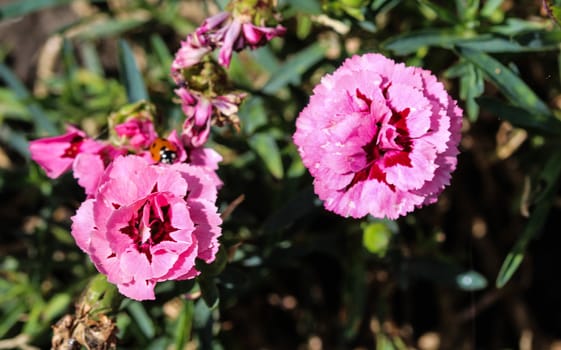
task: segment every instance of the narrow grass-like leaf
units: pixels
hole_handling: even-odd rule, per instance
[[[174,338],[175,349],[184,349],[186,344],[190,338],[193,323],[194,303],[192,300],[184,300],[182,309],[178,319],[175,327]]]
[[[11,307],[9,307],[9,310],[5,313],[0,321],[0,339],[2,339],[9,331],[20,319],[23,313],[26,311],[27,307],[24,305],[23,300],[15,300]]]
[[[100,23],[96,22],[87,26],[85,30],[81,30],[76,36],[79,40],[93,40],[110,37],[114,37],[138,27],[142,26],[146,23],[146,19],[137,19],[133,18],[117,19],[113,18],[110,20],[103,21]]]
[[[491,17],[494,13],[500,7],[504,0],[489,0],[485,1],[482,8],[480,12],[481,16],[486,17]]]
[[[248,52],[254,58],[257,63],[267,71],[272,72],[276,72],[280,68],[281,64],[278,59],[269,47],[265,46],[256,50]]]
[[[248,142],[251,147],[260,157],[269,171],[275,178],[280,179],[283,177],[284,173],[280,151],[273,136],[269,133],[256,133],[249,138]]]
[[[44,134],[53,135],[57,133],[57,129],[43,110],[38,103],[34,102],[32,96],[22,83],[17,77],[7,66],[0,62],[0,78],[5,81],[8,87],[10,87],[15,94],[21,101],[25,103],[33,119],[37,132]]]
[[[465,72],[460,77],[460,95],[462,99],[465,99],[466,103],[466,109],[468,117],[471,121],[477,120],[479,113],[479,106],[476,102],[476,98],[480,96],[484,91],[484,82],[483,75],[480,70],[472,64],[468,63],[465,68]]]
[[[466,34],[448,30],[427,29],[396,36],[386,41],[383,45],[386,49],[391,50],[398,55],[405,55],[413,53],[423,47],[435,46],[450,49],[455,45],[460,45],[464,47],[484,52],[511,52],[515,53],[530,52],[534,52],[559,49],[559,44],[561,40],[561,32],[555,31],[536,30],[531,32],[526,32],[510,36],[505,36],[498,34],[486,34],[470,37]]]
[[[466,39],[466,35],[453,30],[446,30],[426,29],[406,34],[395,36],[386,41],[382,44],[385,49],[393,51],[396,55],[405,55],[413,53],[423,47],[431,46],[435,46],[451,48],[455,44],[462,40]]]
[[[507,37],[492,35],[482,35],[472,39],[463,40],[457,43],[464,47],[468,47],[477,50],[490,53],[507,52],[519,53],[526,52],[538,52],[554,50],[559,50],[561,39],[561,31],[548,31],[540,30],[538,31],[526,32]]]
[[[443,7],[432,2],[428,0],[416,0],[423,6],[425,6],[435,13],[438,18],[448,23],[454,24],[458,22],[458,18],[450,11]]]
[[[28,159],[30,155],[29,148],[29,144],[26,136],[19,132],[14,131],[7,125],[0,125],[0,141],[10,146],[14,150],[24,157]]]
[[[172,55],[160,35],[154,34],[150,36],[150,41],[151,45],[155,52],[161,66],[166,67],[170,67],[173,60]]]
[[[242,127],[245,133],[251,134],[257,129],[267,124],[267,115],[262,97],[252,95],[242,104],[239,111],[239,115],[242,122]]]
[[[154,325],[150,317],[146,311],[142,303],[137,302],[133,301],[127,306],[127,310],[128,310],[132,318],[136,323],[144,335],[150,340],[155,334],[155,330]]]
[[[537,95],[515,74],[505,66],[490,56],[482,52],[470,48],[459,46],[457,50],[460,55],[480,68],[491,82],[498,87],[501,92],[509,99],[512,104],[539,114],[552,116],[551,112],[545,103],[539,99]]]
[[[497,99],[488,97],[477,98],[477,103],[486,110],[494,114],[497,118],[506,120],[517,126],[535,130],[542,133],[549,134],[554,134],[561,135],[561,121],[555,118],[530,112],[525,109],[511,105]]]
[[[300,83],[302,74],[306,72],[309,68],[324,58],[326,49],[321,43],[315,43],[300,52],[287,60],[271,77],[263,88],[263,93],[272,94],[291,83],[296,84]]]
[[[84,41],[80,46],[83,59],[84,59],[84,66],[90,71],[94,73],[99,76],[103,76],[104,74],[103,68],[98,54],[94,44],[89,41]]]
[[[503,287],[512,277],[519,267],[523,260],[526,248],[529,243],[538,233],[544,225],[556,194],[559,184],[559,177],[561,173],[561,152],[558,151],[552,154],[546,163],[544,168],[537,183],[546,184],[540,197],[536,199],[535,207],[521,235],[508,255],[502,265],[497,277],[496,286],[499,288]]]
[[[45,305],[42,310],[42,319],[44,323],[49,323],[57,317],[61,315],[68,307],[72,301],[71,296],[67,293],[60,293],[53,296]]]
[[[0,20],[3,20],[9,18],[22,16],[32,12],[40,10],[49,7],[57,6],[66,4],[71,2],[73,0],[14,0],[9,3],[0,6]]]
[[[131,103],[137,102],[141,100],[148,100],[148,95],[141,72],[139,70],[135,60],[133,52],[127,42],[123,40],[119,40],[119,55],[121,79],[125,86],[127,92],[128,100]]]

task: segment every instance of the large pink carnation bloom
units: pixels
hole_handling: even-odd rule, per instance
[[[449,184],[451,173],[456,167],[462,117],[462,111],[437,80],[428,70],[399,64],[379,54],[366,54],[348,59],[333,74],[325,76],[315,89],[308,105],[298,116],[294,139],[304,163],[314,178],[315,191],[323,201],[326,208],[338,214],[358,218],[370,214],[376,217],[394,219],[411,211],[416,207],[435,202],[442,189]]]
[[[108,281],[117,285],[121,293],[128,297],[138,300],[155,299],[154,288],[156,283],[168,280],[180,280],[193,278],[200,273],[195,269],[195,258],[212,262],[218,249],[221,219],[215,205],[217,187],[204,168],[181,163],[170,165],[153,165],[140,156],[118,157],[105,171],[95,196],[85,201],[72,219],[72,234],[80,248],[88,254],[99,271],[108,276]]]

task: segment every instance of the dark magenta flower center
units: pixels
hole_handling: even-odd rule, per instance
[[[169,204],[159,206],[158,195],[147,200],[130,219],[128,226],[124,227],[120,231],[131,238],[139,252],[145,254],[150,262],[152,258],[151,247],[165,241],[176,241],[169,235],[173,232],[178,230],[171,225],[171,208]]]
[[[70,142],[70,145],[65,150],[62,156],[64,158],[75,158],[78,154],[80,152],[80,148],[82,143],[84,139],[84,137],[77,135],[75,136],[74,136]]]
[[[362,147],[366,155],[366,166],[355,174],[351,182],[345,189],[345,191],[359,182],[375,179],[386,184],[393,190],[395,189],[394,185],[387,183],[386,176],[384,169],[400,164],[408,167],[412,167],[411,161],[409,155],[412,149],[412,143],[406,121],[410,111],[409,107],[401,111],[396,111],[392,109],[392,115],[388,122],[384,123],[380,121],[376,123],[376,133],[370,142]],[[367,110],[370,116],[372,114],[371,107],[372,101],[357,89],[356,96],[367,104]],[[387,99],[387,88],[384,88],[384,93]]]

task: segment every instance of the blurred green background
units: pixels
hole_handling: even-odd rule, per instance
[[[156,302],[123,301],[116,315],[121,349],[561,349],[560,201],[558,186],[561,169],[560,68],[561,31],[538,0],[278,0],[278,7],[288,34],[260,49],[235,54],[228,74],[237,87],[250,93],[240,110],[241,130],[214,128],[210,145],[224,157],[219,173],[224,183],[217,203],[222,210],[244,198],[224,221],[222,243],[230,259],[222,273],[196,282],[159,284]],[[223,8],[227,1],[91,0],[0,0],[0,306],[0,349],[49,349],[52,324],[73,309],[73,303],[96,270],[69,234],[70,218],[85,196],[70,174],[52,181],[29,159],[28,140],[62,133],[65,123],[77,124],[92,136],[105,135],[107,116],[144,91],[157,108],[159,130],[180,129],[184,115],[174,98],[169,66],[181,40],[207,17]],[[459,164],[451,183],[436,203],[395,222],[367,218],[363,220],[343,219],[324,210],[312,191],[312,181],[291,141],[295,119],[323,74],[333,71],[346,57],[363,52],[380,52],[399,61],[433,70],[465,111]],[[555,11],[560,2],[549,1]]]

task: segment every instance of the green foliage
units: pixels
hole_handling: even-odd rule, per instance
[[[119,349],[199,348],[203,349],[302,348],[319,337],[325,348],[354,348],[402,349],[418,347],[419,331],[437,331],[452,349],[476,347],[466,324],[472,309],[479,312],[497,299],[504,303],[526,299],[526,292],[506,288],[498,294],[493,289],[533,273],[534,280],[550,283],[530,291],[539,295],[530,305],[540,304],[541,291],[556,287],[554,266],[560,262],[556,238],[559,179],[561,175],[561,128],[559,58],[561,3],[544,0],[549,17],[541,16],[535,1],[327,0],[278,0],[288,34],[262,48],[235,54],[228,74],[236,87],[249,93],[240,110],[241,130],[214,127],[210,145],[224,157],[219,174],[224,183],[217,204],[225,214],[220,251],[214,264],[196,263],[201,275],[195,280],[166,282],[156,287],[156,300],[142,303],[126,300],[114,308],[119,332]],[[52,181],[29,159],[28,140],[62,133],[67,123],[77,124],[94,137],[107,134],[107,117],[129,102],[148,100],[156,106],[158,129],[180,128],[184,117],[174,97],[169,67],[181,39],[226,2],[204,1],[205,6],[188,7],[189,1],[126,1],[92,0],[69,24],[45,30],[45,39],[19,37],[51,53],[28,57],[7,43],[0,46],[0,215],[4,227],[0,243],[0,338],[44,349],[50,345],[51,325],[68,313],[97,270],[76,246],[70,232],[70,218],[85,196],[69,174]],[[306,105],[315,85],[350,55],[367,52],[381,52],[397,60],[432,70],[466,113],[458,170],[438,203],[396,222],[339,218],[323,210],[291,139],[299,111]],[[1,27],[10,29],[15,19],[46,15],[49,10],[70,4],[69,0],[14,1],[0,6]],[[479,347],[513,347],[522,337],[514,326],[477,339]],[[502,127],[524,131],[526,139],[521,147],[500,141]],[[498,158],[495,147],[513,147],[508,159]],[[27,62],[31,75],[25,76],[15,63]],[[534,269],[528,260],[538,263],[548,253],[554,256]],[[505,315],[497,323],[510,325]]]

